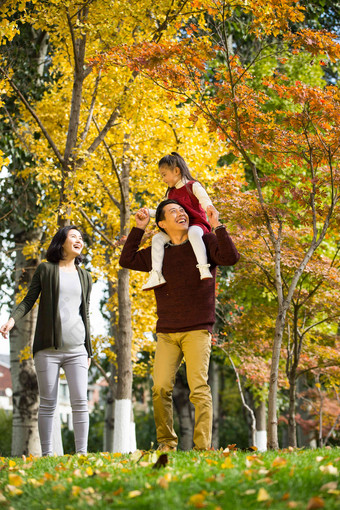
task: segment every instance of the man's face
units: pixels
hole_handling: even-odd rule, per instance
[[[163,210],[164,214],[164,220],[159,222],[159,226],[161,227],[171,236],[172,233],[181,232],[187,232],[189,225],[189,219],[187,214],[183,207],[178,204],[171,203],[166,205]]]

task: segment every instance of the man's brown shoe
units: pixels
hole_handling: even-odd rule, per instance
[[[163,443],[160,443],[157,449],[157,451],[166,452],[176,451],[177,449],[177,447],[175,446],[171,446],[167,444]]]

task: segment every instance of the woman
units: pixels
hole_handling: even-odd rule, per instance
[[[39,309],[33,346],[33,354],[38,382],[40,401],[38,417],[38,426],[43,457],[53,455],[52,446],[52,431],[53,417],[57,401],[58,384],[60,368],[64,370],[69,387],[75,440],[76,453],[87,454],[87,446],[89,422],[87,396],[88,370],[92,353],[90,338],[89,313],[89,301],[92,285],[91,274],[78,266],[82,259],[81,254],[84,245],[81,232],[74,225],[60,228],[53,238],[46,254],[47,261],[40,264],[34,274],[27,294],[21,303],[15,307],[8,321],[1,327],[0,331],[5,339],[16,322],[29,312],[40,295]]]

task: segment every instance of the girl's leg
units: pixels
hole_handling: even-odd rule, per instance
[[[191,244],[196,257],[198,263],[196,267],[200,270],[200,278],[205,279],[212,278],[209,268],[211,264],[208,264],[207,257],[206,248],[204,243],[202,237],[204,233],[202,228],[197,225],[189,226],[188,235],[189,241]]]
[[[38,427],[42,452],[43,456],[53,456],[52,437],[53,418],[57,401],[59,377],[60,366],[62,361],[62,354],[43,350],[37,352],[34,358],[34,362],[36,370],[39,390],[40,401],[38,415]]]
[[[76,453],[87,454],[87,447],[89,424],[89,419],[87,395],[88,381],[88,354],[80,352],[82,353],[65,353],[65,358],[62,366],[65,372],[69,388],[72,411],[73,424],[75,441]]]
[[[142,287],[143,290],[150,290],[154,288],[165,284],[166,282],[162,274],[162,269],[164,254],[164,246],[170,239],[168,235],[162,232],[160,232],[153,236],[152,241],[151,256],[152,254],[152,269],[149,275],[149,279]]]

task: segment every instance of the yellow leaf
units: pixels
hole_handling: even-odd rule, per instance
[[[9,460],[8,464],[10,468],[12,468],[16,466],[16,462],[12,460]]]
[[[7,485],[6,488],[10,495],[13,496],[17,496],[23,494],[23,491],[12,485]]]
[[[225,469],[229,469],[234,467],[234,463],[233,465],[232,461],[230,457],[227,457],[223,463],[222,462],[221,468]]]
[[[270,495],[268,493],[265,489],[261,487],[259,490],[257,497],[257,501],[260,502],[267,501],[271,499]]]
[[[133,490],[135,491],[130,491],[128,494],[128,498],[134,498],[139,496],[143,493],[139,490]]]
[[[33,478],[29,478],[28,480],[27,478],[27,482],[34,487],[38,487],[43,485],[44,482],[40,481],[37,480]]]
[[[90,466],[86,468],[86,473],[88,476],[92,476],[93,474],[93,470]]]
[[[51,488],[55,492],[63,492],[67,489],[61,484],[57,484]]]
[[[199,493],[191,496],[189,500],[189,503],[197,508],[203,508],[206,506],[205,499],[205,494]]]
[[[169,485],[168,481],[163,477],[160,477],[157,481],[158,485],[164,489],[168,489]]]
[[[130,458],[131,462],[135,463],[139,461],[143,455],[143,452],[140,450],[135,450],[130,456]]]
[[[9,481],[10,485],[14,485],[16,487],[20,487],[24,482],[24,480],[19,475],[10,473],[9,476]]]
[[[77,497],[78,497],[82,490],[82,488],[78,486],[72,486],[72,492],[71,490],[72,496]]]
[[[276,457],[273,462],[272,465],[272,467],[281,467],[286,465],[287,464],[287,460],[281,457]]]

